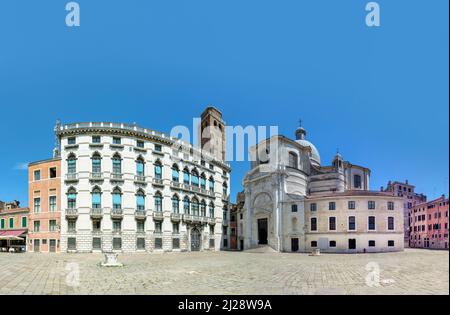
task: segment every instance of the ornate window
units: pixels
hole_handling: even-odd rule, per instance
[[[228,185],[226,181],[223,183],[223,196],[226,197],[228,196]]]
[[[136,175],[140,177],[144,177],[145,175],[145,164],[144,160],[140,155],[136,161]]]
[[[100,174],[101,172],[101,157],[99,153],[97,152],[93,154],[92,159],[92,173],[95,174]]]
[[[203,173],[202,172],[200,179],[200,186],[202,189],[206,189],[206,175]]]
[[[209,190],[213,192],[214,192],[215,186],[215,182],[213,177],[211,176],[209,180]]]
[[[158,179],[162,179],[162,165],[160,161],[161,160],[157,160],[155,163],[155,178]]]
[[[199,216],[199,201],[195,198],[193,198],[192,203],[192,214],[195,216]]]
[[[91,197],[92,199],[92,207],[93,209],[97,209],[101,208],[101,190],[97,185],[92,191]]]
[[[198,188],[199,184],[199,176],[197,170],[194,169],[192,172],[191,183],[193,186],[197,186]]]
[[[122,209],[122,193],[120,189],[121,188],[115,187],[112,193],[113,205],[113,209],[119,210]]]
[[[157,192],[155,195],[154,199],[155,205],[155,211],[158,212],[162,212],[162,202],[163,198],[160,192]]]
[[[172,167],[172,181],[177,182],[179,182],[179,169],[177,164],[174,164]]]
[[[179,205],[180,201],[177,195],[174,195],[172,198],[172,212],[178,214],[179,212]]]
[[[202,217],[206,217],[206,205],[207,207],[205,200],[202,200],[200,206],[200,213]]]
[[[112,174],[121,174],[122,172],[122,162],[121,158],[119,154],[115,154],[112,159],[113,168],[112,172],[114,173]]]
[[[67,161],[68,165],[68,173],[71,174],[75,174],[76,172],[76,156],[74,154],[70,154]]]
[[[189,185],[190,183],[190,174],[188,169],[186,167],[183,171],[183,180],[184,184]]]
[[[215,216],[215,206],[213,202],[212,201],[209,205],[209,216],[210,218],[214,218]]]
[[[77,194],[76,190],[72,187],[70,188],[69,189],[67,195],[67,205],[68,209],[76,209],[77,206],[76,205]]]
[[[140,211],[146,210],[145,209],[145,194],[143,190],[141,189],[139,189],[136,194],[136,209]]]
[[[190,212],[190,201],[188,197],[186,196],[183,200],[183,204],[184,214],[188,214],[189,216]]]

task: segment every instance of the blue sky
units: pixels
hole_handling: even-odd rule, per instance
[[[282,134],[292,137],[301,117],[309,133],[308,138],[318,147],[324,164],[329,164],[338,147],[346,160],[369,167],[372,171],[372,189],[378,189],[389,180],[408,180],[431,198],[448,192],[449,155],[448,58],[448,0],[415,0],[378,1],[381,7],[381,28],[373,29],[365,25],[365,0],[281,0],[193,0],[123,1],[79,0],[82,24],[78,29],[65,26],[65,1],[30,1],[18,0],[0,2],[0,138],[0,200],[27,200],[27,173],[18,167],[22,163],[51,157],[54,139],[52,131],[56,118],[66,123],[78,121],[108,121],[135,122],[146,127],[167,132],[175,125],[192,125],[192,117],[198,117],[207,104],[213,104],[222,110],[228,125],[278,125]],[[233,162],[232,196],[241,189],[241,181],[250,164]]]

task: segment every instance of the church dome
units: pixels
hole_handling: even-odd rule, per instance
[[[306,135],[306,130],[302,127],[300,126],[296,131],[296,142],[300,144],[301,146],[305,147],[309,147],[311,150],[311,155],[310,159],[312,164],[316,166],[320,166],[321,162],[321,160],[319,152],[317,148],[310,142],[305,139]]]

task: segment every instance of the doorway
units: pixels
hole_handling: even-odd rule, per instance
[[[299,249],[299,239],[297,238],[292,238],[291,241],[291,251],[293,252],[297,252]]]
[[[34,250],[32,251],[36,252],[40,252],[40,240],[38,239],[34,239],[33,243],[34,247]]]
[[[267,218],[263,219],[258,219],[258,244],[261,245],[267,245],[268,243],[268,222]]]
[[[349,250],[355,250],[356,248],[356,239],[349,239]]]
[[[193,228],[191,231],[191,251],[200,251],[201,245],[201,235],[200,231],[196,228]]]
[[[53,253],[56,252],[56,240],[54,239],[50,239],[49,242],[49,251]]]

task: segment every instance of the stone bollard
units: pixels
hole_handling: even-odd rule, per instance
[[[123,267],[123,264],[119,262],[118,261],[118,254],[116,253],[105,253],[105,261],[101,263],[101,266],[104,267]]]
[[[310,255],[311,256],[320,256],[321,254],[320,249],[313,249]]]

